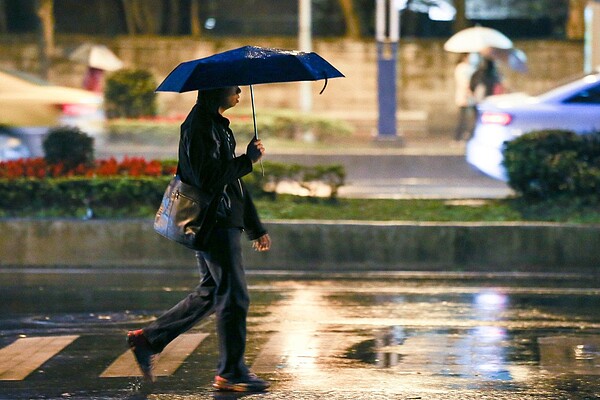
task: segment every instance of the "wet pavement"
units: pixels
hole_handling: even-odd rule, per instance
[[[273,383],[269,392],[244,396],[213,392],[210,387],[217,357],[213,318],[201,323],[161,355],[157,369],[161,376],[154,385],[143,384],[125,346],[125,331],[142,326],[183,297],[198,281],[193,271],[171,270],[131,271],[56,268],[52,270],[0,270],[0,399],[301,399],[600,399],[600,277],[569,275],[402,273],[320,275],[249,273],[252,304],[250,313],[247,359],[253,370]]]

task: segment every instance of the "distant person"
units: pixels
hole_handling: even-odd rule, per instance
[[[473,92],[470,88],[471,77],[476,70],[470,61],[470,55],[467,53],[462,53],[460,58],[454,69],[455,93],[455,103],[458,108],[459,115],[455,133],[455,141],[462,141],[464,138],[469,139],[473,126],[475,111],[475,101],[473,97]]]
[[[476,71],[473,74],[470,81],[470,89],[473,93],[476,103],[479,103],[489,96],[494,95],[503,94],[505,91],[503,84],[502,78],[497,68],[494,60],[490,58],[483,58],[483,59]]]
[[[200,282],[194,291],[146,327],[128,333],[127,340],[146,379],[153,381],[153,357],[160,352],[173,340],[212,314],[216,314],[216,324],[219,353],[217,373],[212,386],[219,390],[242,392],[255,392],[265,390],[270,383],[251,373],[245,362],[246,334],[246,322],[250,301],[242,258],[241,236],[244,232],[253,243],[254,250],[265,251],[270,250],[271,240],[260,220],[252,199],[241,178],[251,172],[254,164],[262,158],[264,147],[259,139],[251,140],[246,149],[246,153],[239,156],[235,154],[236,142],[228,119],[222,115],[225,111],[235,106],[239,101],[240,87],[235,86],[216,89],[199,91],[197,102],[181,126],[179,146],[178,173],[183,182],[211,193],[223,191],[223,200],[220,204],[216,225],[209,237],[206,250],[195,252],[200,273]]]
[[[104,75],[105,71],[101,69],[89,66],[84,77],[83,84],[83,89],[97,93],[102,93],[104,88]]]

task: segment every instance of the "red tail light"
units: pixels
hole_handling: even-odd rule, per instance
[[[62,104],[57,106],[65,116],[76,116],[93,113],[96,109],[96,105],[86,104]]]
[[[511,115],[507,113],[497,112],[483,112],[480,119],[483,124],[493,124],[505,126],[511,123],[512,119]]]

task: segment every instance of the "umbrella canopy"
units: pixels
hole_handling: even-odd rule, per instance
[[[446,51],[458,53],[465,53],[480,52],[488,48],[509,49],[513,47],[512,41],[502,33],[494,29],[485,27],[471,27],[458,32],[448,39],[444,45]]]
[[[488,51],[488,55],[503,62],[516,72],[524,73],[528,73],[528,61],[527,56],[522,50],[517,48],[507,49],[499,49],[493,48]]]
[[[158,87],[155,91],[181,92],[210,89],[229,86],[249,85],[267,83],[302,81],[312,81],[331,78],[344,77],[344,75],[324,59],[314,52],[309,53],[297,51],[284,50],[251,46],[247,46],[212,55],[208,57],[181,63],[172,71]]]
[[[120,69],[123,67],[123,63],[107,46],[103,45],[89,43],[85,43],[76,48],[70,55],[69,58],[74,61],[82,63],[91,67],[107,71],[115,71]]]

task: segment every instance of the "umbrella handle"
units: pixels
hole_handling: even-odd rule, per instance
[[[321,95],[323,93],[327,86],[328,80],[326,76],[325,79],[324,85],[320,92],[319,91],[319,95]]]
[[[254,134],[254,138],[258,140],[258,136],[256,120],[255,106],[254,99],[253,86],[251,85],[249,85],[251,97],[251,102],[253,118]]]
[[[250,90],[253,119],[254,133],[254,137],[257,141],[258,139],[258,134],[256,120],[255,106],[254,99],[253,86],[249,84]],[[260,163],[262,172],[262,176],[264,176],[264,167],[261,158]]]

